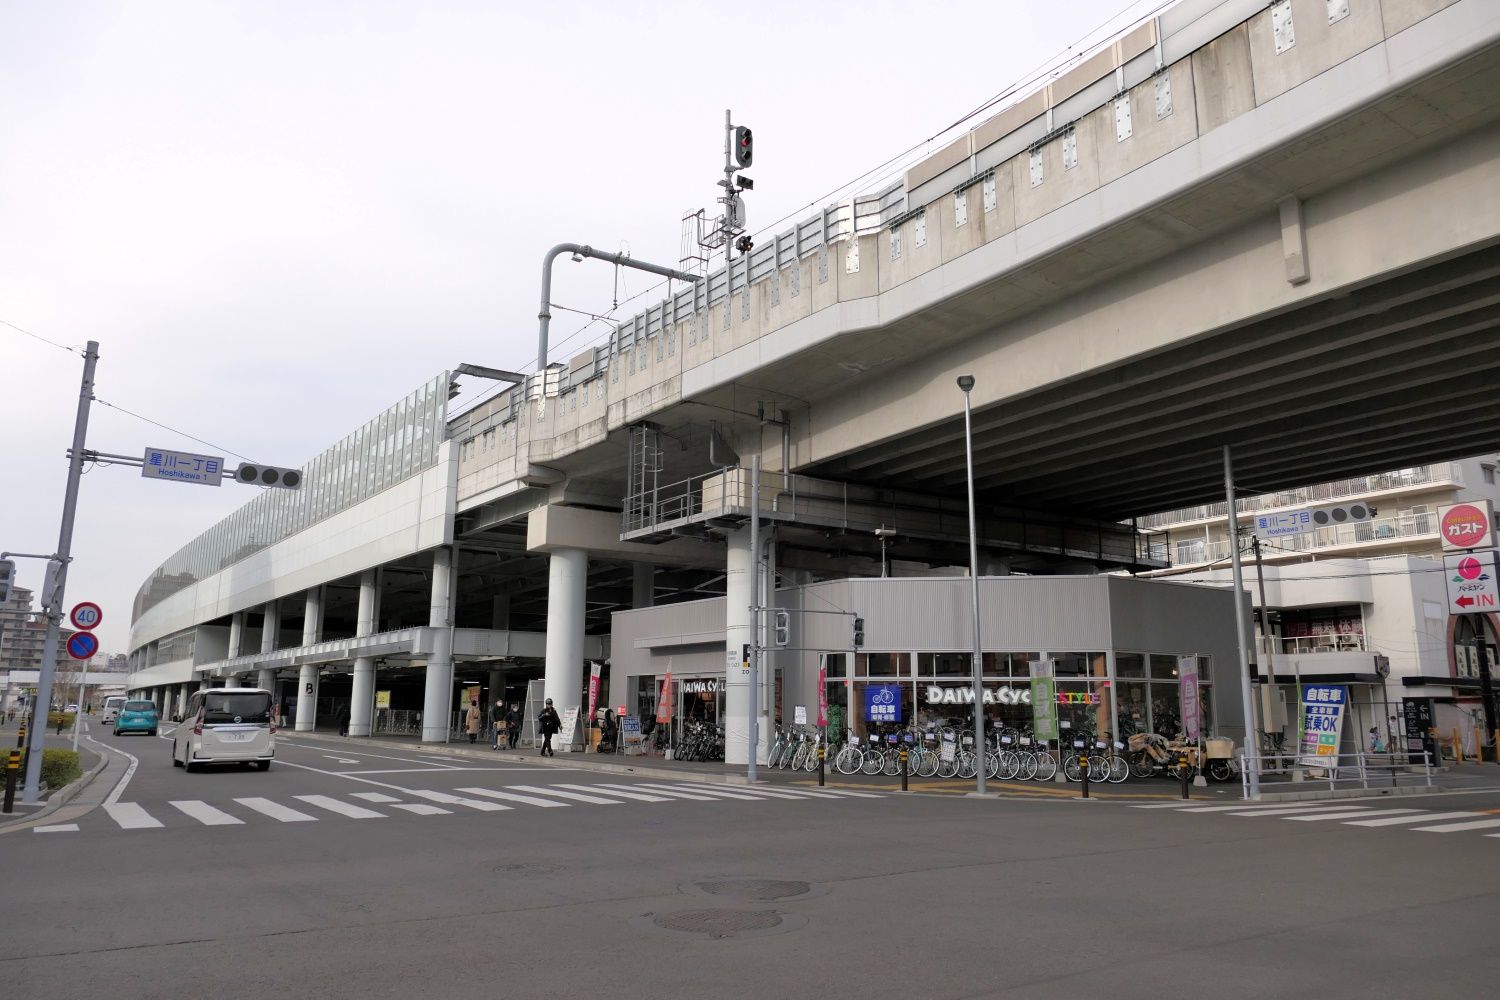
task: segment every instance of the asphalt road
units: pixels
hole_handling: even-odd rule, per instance
[[[55,831],[0,834],[0,889],[8,915],[0,942],[0,980],[7,996],[24,997],[442,997],[1062,997],[1492,996],[1500,973],[1494,942],[1500,930],[1500,789],[1441,796],[1268,806],[1037,797],[979,800],[949,795],[821,794],[805,786],[685,785],[677,776],[625,776],[505,759],[474,761],[284,736],[272,771],[231,770],[189,774],[170,766],[167,740],[103,737],[141,761],[116,800]]]

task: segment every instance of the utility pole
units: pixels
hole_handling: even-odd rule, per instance
[[[98,354],[98,342],[88,341],[84,354],[84,366],[79,395],[57,550],[54,558],[57,563],[54,582],[44,595],[44,612],[47,628],[39,674],[36,700],[44,713],[50,708],[64,598],[66,578],[71,557],[72,538]],[[37,802],[47,726],[34,724],[28,735],[30,741],[22,800],[25,805]]]

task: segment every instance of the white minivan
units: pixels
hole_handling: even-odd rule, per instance
[[[248,688],[214,688],[196,692],[189,697],[183,721],[173,733],[173,764],[191,771],[204,764],[227,763],[253,763],[262,771],[268,770],[274,757],[275,728],[272,722],[272,693],[268,690]]]
[[[115,721],[119,712],[127,700],[126,696],[110,696],[105,699],[103,707],[102,724],[111,726]]]

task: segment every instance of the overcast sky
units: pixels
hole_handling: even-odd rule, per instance
[[[540,256],[556,242],[582,242],[675,264],[683,211],[712,204],[721,170],[723,109],[756,131],[755,191],[747,197],[752,230],[825,204],[828,194],[947,127],[1068,47],[1159,6],[1150,0],[709,3],[316,2],[6,2],[0,6],[0,319],[67,346],[100,341],[97,397],[211,442],[212,448],[96,404],[89,447],[136,454],[149,444],[297,466],[429,377],[462,361],[522,370],[534,362]],[[208,488],[142,480],[133,468],[97,468],[84,475],[67,601],[92,599],[104,606],[103,649],[126,652],[131,599],[145,577],[174,551],[251,496],[247,487]],[[0,326],[1,550],[53,552],[82,359]],[[562,265],[553,301],[599,314],[611,310],[615,274],[606,264]],[[607,332],[603,323],[562,344],[586,319],[557,312],[552,340],[564,360]],[[647,275],[623,273],[621,299],[646,289]],[[39,587],[41,563],[22,561],[20,583]],[[627,317],[655,297],[621,306]]]

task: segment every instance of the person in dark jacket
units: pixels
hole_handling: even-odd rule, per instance
[[[504,719],[507,731],[507,745],[510,750],[515,750],[521,734],[523,720],[523,716],[518,706],[513,705],[506,711]]]
[[[350,717],[350,712],[347,704],[341,704],[336,713],[335,719],[338,726],[340,736],[345,738],[348,734],[348,729]]]
[[[545,706],[538,718],[538,727],[543,736],[543,744],[540,754],[546,756],[555,756],[555,752],[552,747],[552,737],[561,730],[561,720],[553,705],[552,699],[546,699]]]

